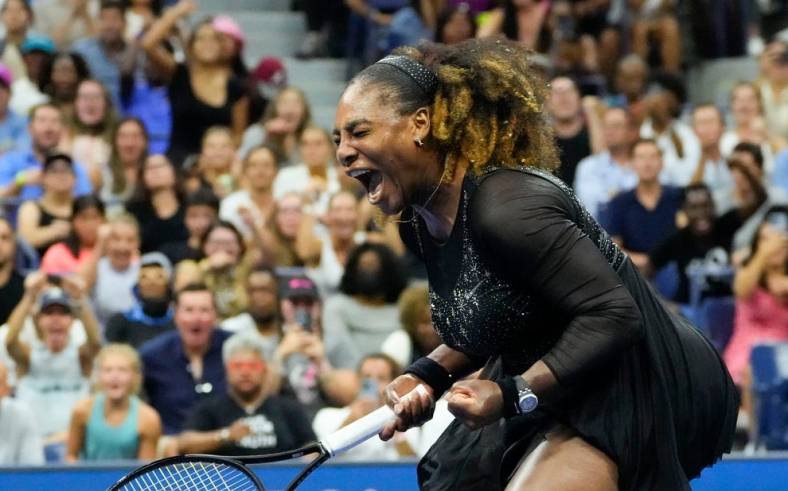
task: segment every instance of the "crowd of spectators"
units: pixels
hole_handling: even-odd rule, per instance
[[[263,453],[296,447],[346,425],[382,405],[382,388],[415,359],[430,352],[440,341],[432,327],[424,270],[403,247],[395,222],[381,219],[364,197],[364,191],[337,166],[328,129],[316,125],[298,80],[287,80],[282,61],[267,57],[251,70],[243,64],[244,32],[229,15],[202,16],[194,0],[5,0],[0,8],[0,193],[4,210],[0,230],[0,464],[152,458],[187,453]],[[703,327],[703,301],[727,297],[736,305],[731,341],[719,347],[743,395],[742,429],[751,417],[749,351],[760,341],[788,341],[788,34],[784,0],[722,2],[710,17],[706,2],[660,0],[295,0],[293,6],[304,11],[308,34],[292,54],[302,59],[330,56],[346,58],[351,73],[401,45],[427,40],[456,44],[472,37],[505,36],[533,49],[533,66],[550,82],[545,114],[552,122],[562,163],[557,173],[676,310]],[[704,102],[688,102],[687,69],[717,57],[756,57],[760,71],[756,80],[736,80],[723,106],[717,93]],[[423,454],[452,417],[441,402],[432,421],[389,442],[371,441],[348,454],[349,459],[389,460]]]

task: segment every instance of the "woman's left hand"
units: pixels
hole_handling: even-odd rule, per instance
[[[491,380],[471,380],[459,381],[452,386],[446,398],[449,411],[464,424],[471,429],[477,429],[499,420],[503,415],[503,396],[498,384]]]

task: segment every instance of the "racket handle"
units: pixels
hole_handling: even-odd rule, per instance
[[[335,456],[348,450],[354,447],[380,432],[385,425],[396,418],[394,411],[386,405],[384,405],[369,414],[334,432],[320,440],[320,443],[330,456]],[[417,397],[417,394],[427,394],[426,390],[421,384],[403,397],[403,399],[409,397]]]

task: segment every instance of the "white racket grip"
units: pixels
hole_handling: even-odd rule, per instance
[[[320,443],[327,452],[332,457],[344,452],[367,440],[381,431],[385,425],[396,418],[394,411],[386,405],[384,405],[369,414],[334,432],[321,439]],[[420,384],[406,395],[401,398],[403,399],[420,394],[429,394],[422,384]]]

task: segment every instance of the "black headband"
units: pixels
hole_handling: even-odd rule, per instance
[[[428,95],[434,94],[439,84],[438,78],[434,72],[421,63],[406,56],[400,55],[388,55],[376,63],[390,65],[398,69],[407,75]]]

